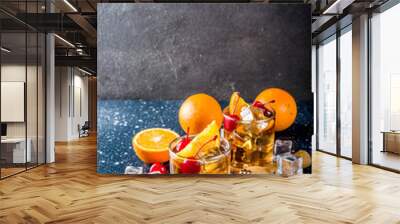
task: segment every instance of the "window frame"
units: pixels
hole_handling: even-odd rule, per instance
[[[372,125],[373,121],[372,104],[372,95],[373,91],[372,84],[372,75],[373,77],[372,70],[373,72],[372,63],[373,52],[372,47],[373,43],[372,42],[373,38],[372,31],[372,19],[374,18],[374,14],[381,14],[395,6],[400,5],[400,0],[389,0],[378,7],[368,11],[368,30],[367,34],[368,42],[368,68],[367,72],[368,80],[368,112],[367,110],[368,116],[368,153],[367,151],[368,157],[368,165],[385,170],[397,173],[400,173],[400,170],[377,164],[373,162],[373,134]]]
[[[352,32],[352,22],[340,29],[337,29],[335,33],[320,41],[316,45],[316,57],[315,55],[316,61],[316,125],[315,123],[316,129],[316,151],[322,152],[331,155],[348,160],[352,161],[352,158],[342,155],[341,150],[341,121],[340,114],[341,110],[340,105],[341,101],[340,97],[341,89],[340,91],[341,71],[340,62],[341,58],[340,51],[340,40],[341,36],[348,32]],[[320,130],[319,129],[319,111],[320,107],[319,102],[319,94],[320,90],[319,81],[320,75],[319,70],[320,58],[318,49],[322,43],[326,43],[332,41],[336,41],[336,153],[329,152],[325,150],[320,148],[319,137]]]

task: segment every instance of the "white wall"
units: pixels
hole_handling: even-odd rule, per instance
[[[68,94],[69,92],[70,79],[69,72],[69,68],[65,67],[56,67],[55,70],[55,141],[64,141],[68,140],[69,124],[68,125],[69,110],[68,112],[69,104],[68,102],[69,98]]]
[[[1,81],[16,81],[25,82],[26,69],[25,65],[11,64],[7,65],[2,65],[1,68]],[[25,123],[23,122],[10,122],[12,123],[7,123],[7,137],[25,137]],[[1,108],[2,110],[6,110],[6,108]],[[30,68],[27,69],[30,70]]]
[[[44,119],[44,83],[42,70],[41,66],[37,67],[35,66],[15,63],[13,64],[3,64],[1,67],[1,81],[7,82],[14,81],[26,83],[26,108],[21,109],[26,110],[27,120],[24,122],[6,122],[7,126],[7,138],[25,138],[25,134],[30,140],[33,162],[36,162],[36,158],[39,158],[39,163],[44,163],[44,150],[45,141],[44,137],[45,133],[44,127],[45,123]],[[6,110],[10,108],[1,108],[1,110]],[[38,157],[36,157],[36,153],[40,153]],[[1,97],[7,97],[6,95]]]
[[[71,120],[72,124],[71,124],[73,128],[72,128],[71,132],[72,136],[77,137],[79,135],[77,126],[79,125],[77,124],[83,125],[85,121],[88,121],[88,77],[86,76],[82,76],[82,73],[79,73],[77,76],[75,72],[74,79],[74,93],[75,95],[73,96],[74,102],[74,108],[72,108],[73,115],[73,119]]]
[[[76,68],[68,67],[56,67],[55,98],[55,141],[67,141],[79,138],[78,125],[83,125],[85,121],[88,121],[88,77],[86,76]]]
[[[2,65],[1,68],[1,81],[6,81],[4,82],[12,81],[25,82],[25,65],[21,65],[16,64],[12,65]],[[9,137],[24,137],[25,133],[24,128],[25,126],[23,122],[19,122],[17,123],[8,123],[7,133]],[[2,110],[6,110],[6,108],[1,108]]]
[[[37,118],[36,109],[37,105],[36,90],[36,66],[29,66],[25,67],[25,65],[11,64],[6,64],[1,66],[1,81],[7,82],[10,81],[26,82],[25,78],[27,69],[28,86],[27,89],[27,110],[28,130],[28,138],[30,133],[29,128],[30,127],[34,128],[31,130],[36,130],[36,122]],[[7,133],[8,137],[25,137],[25,122],[7,122]],[[7,110],[7,108],[0,108],[3,110]]]

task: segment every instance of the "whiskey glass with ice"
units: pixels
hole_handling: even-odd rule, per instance
[[[275,136],[275,111],[267,104],[262,108],[252,105],[242,108],[240,114],[240,119],[236,120],[234,128],[224,128],[224,135],[228,140],[231,145],[231,173],[238,174],[271,174],[275,172],[276,168],[273,161],[273,156]],[[224,119],[230,119],[227,107],[224,110]]]

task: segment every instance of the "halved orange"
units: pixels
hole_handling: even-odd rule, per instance
[[[169,160],[169,144],[175,139],[180,136],[177,133],[169,129],[159,128],[152,128],[143,130],[135,135],[132,140],[132,145],[137,156],[145,163],[165,162]]]
[[[240,116],[241,109],[244,107],[247,107],[248,105],[242,97],[240,97],[239,92],[234,92],[231,96],[229,106],[229,114],[231,115],[235,115]]]

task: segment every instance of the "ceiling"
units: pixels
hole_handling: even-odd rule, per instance
[[[360,11],[382,4],[385,0],[235,0],[180,0],[123,0],[48,0],[47,9],[45,0],[1,0],[0,5],[0,17],[2,32],[3,45],[15,50],[15,54],[24,53],[25,39],[23,38],[25,30],[43,32],[55,32],[60,38],[55,38],[56,50],[56,65],[65,65],[85,67],[92,71],[96,71],[97,16],[96,9],[98,3],[123,2],[141,3],[156,2],[230,2],[281,3],[306,3],[311,4],[313,15],[313,39],[318,36],[350,12],[354,14]],[[28,54],[36,49],[34,43],[28,43]],[[48,13],[52,7],[52,13]]]

